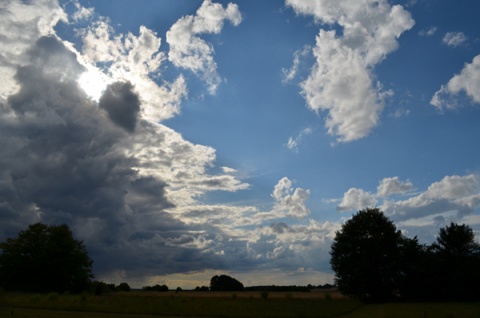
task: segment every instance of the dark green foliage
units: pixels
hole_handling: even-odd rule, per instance
[[[436,291],[439,299],[456,300],[480,300],[480,248],[479,244],[475,242],[475,236],[472,229],[469,226],[452,223],[450,225],[440,229],[436,242],[429,249],[430,256],[438,267],[437,271],[441,278],[441,286],[436,286]]]
[[[337,232],[331,250],[331,265],[336,274],[336,282],[342,293],[364,299],[378,301],[384,301],[400,295],[404,300],[441,301],[465,301],[480,300],[480,246],[475,241],[475,236],[470,226],[453,224],[440,229],[436,242],[429,246],[420,245],[416,237],[412,239],[406,238],[395,228],[394,224],[377,209],[368,209],[359,212],[343,225],[341,230]]]
[[[0,284],[4,289],[9,290],[39,292],[79,292],[86,289],[93,275],[91,270],[92,261],[89,257],[83,242],[74,239],[72,233],[67,225],[50,226],[40,223],[29,225],[27,230],[20,232],[17,238],[8,238],[6,242],[0,243]]]
[[[93,281],[90,285],[90,292],[94,293],[96,295],[100,295],[113,292],[116,290],[115,284],[109,284],[102,281]]]
[[[458,259],[467,258],[473,256],[478,256],[479,252],[479,244],[475,242],[475,236],[472,229],[466,225],[459,225],[452,222],[450,225],[440,229],[436,242],[432,246],[432,250],[449,258]]]
[[[336,283],[342,293],[364,299],[379,301],[390,299],[396,290],[401,274],[401,247],[403,243],[403,237],[392,222],[378,209],[366,209],[359,212],[343,225],[341,230],[337,232],[331,248],[331,265],[336,274]]]
[[[244,287],[242,283],[241,283],[237,280],[236,279],[226,275],[216,275],[211,278],[210,286],[210,290],[213,291],[243,291]]]
[[[311,292],[312,289],[316,288],[320,289],[325,288],[331,288],[334,286],[332,285],[326,285],[329,287],[325,287],[321,285],[317,286],[307,285],[309,286],[299,286],[295,285],[281,286],[274,285],[258,286],[253,286],[245,287],[244,290],[247,291],[258,291],[279,292]]]
[[[450,225],[440,229],[436,242],[429,246],[417,246],[415,256],[410,258],[412,265],[405,276],[405,280],[400,291],[401,295],[408,300],[451,301],[480,300],[480,262],[479,245],[475,242],[473,230],[469,226],[452,223]]]
[[[170,291],[169,290],[168,286],[164,285],[161,285],[157,284],[153,286],[146,286],[142,287],[142,290],[149,291],[166,292]]]
[[[123,282],[119,284],[116,288],[116,290],[120,291],[124,291],[129,292],[131,289],[127,282]]]

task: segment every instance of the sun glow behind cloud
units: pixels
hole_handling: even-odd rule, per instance
[[[84,92],[93,100],[98,102],[102,94],[105,90],[107,86],[111,81],[108,77],[97,69],[93,67],[88,66],[86,71],[82,74],[80,76],[77,82]]]

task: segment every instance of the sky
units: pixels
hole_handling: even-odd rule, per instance
[[[207,285],[213,275],[228,274],[247,285],[300,285],[333,283],[334,274],[329,266],[330,245],[341,225],[359,210],[378,206],[408,238],[417,236],[422,243],[432,244],[439,229],[453,222],[467,224],[478,234],[480,230],[480,168],[478,138],[480,131],[480,30],[477,18],[480,2],[468,0],[276,0],[264,1],[242,0],[136,0],[1,0],[0,9],[0,242],[35,223],[68,224],[77,239],[83,240],[94,263],[95,278],[112,283],[128,282],[132,287],[160,284],[185,288]]]

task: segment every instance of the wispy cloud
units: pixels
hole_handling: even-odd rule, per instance
[[[463,44],[468,40],[467,36],[462,32],[447,32],[443,38],[442,41],[445,45],[453,47],[457,47]]]
[[[304,137],[311,134],[313,131],[313,129],[308,127],[303,130],[295,137],[290,137],[286,145],[288,149],[289,149],[295,152],[298,152],[298,148]]]
[[[311,53],[312,49],[310,46],[307,45],[306,44],[302,50],[298,50],[294,52],[294,58],[292,67],[289,69],[282,69],[283,78],[282,81],[284,83],[288,83],[292,81],[296,77],[298,72],[300,68],[301,63],[304,58]]]
[[[436,33],[438,28],[434,26],[431,27],[426,29],[424,29],[420,30],[419,33],[420,36],[432,36]]]

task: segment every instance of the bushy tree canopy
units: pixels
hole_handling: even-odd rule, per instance
[[[337,232],[331,248],[331,265],[336,275],[336,283],[343,294],[376,300],[383,300],[392,296],[397,287],[400,270],[401,247],[403,240],[401,232],[397,230],[394,224],[378,209],[367,209],[358,212],[349,220],[343,224],[341,230]]]
[[[391,221],[378,209],[366,209],[359,212],[346,222],[337,233],[331,248],[331,264],[336,276],[336,283],[342,293],[364,299],[382,301],[398,296],[410,300],[436,300],[449,301],[480,300],[480,246],[475,240],[474,232],[469,226],[453,224],[440,229],[436,242],[429,246],[419,244],[416,237],[412,239],[404,237]]]
[[[210,290],[213,291],[243,291],[244,289],[244,285],[234,278],[231,277],[226,275],[216,275],[211,278],[210,286]]]
[[[41,223],[37,223],[29,226],[27,230],[21,231],[17,238],[8,238],[6,242],[0,243],[0,286],[7,290],[38,292],[62,292],[67,291],[78,292],[87,288],[92,277],[92,262],[82,241],[74,239],[72,233],[67,225],[49,226]]]

